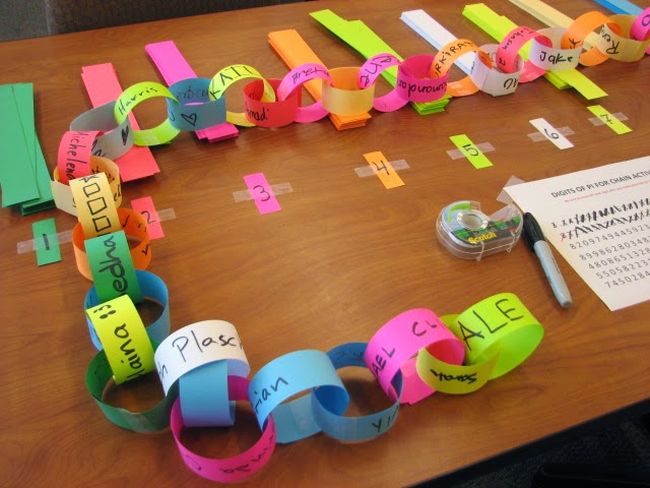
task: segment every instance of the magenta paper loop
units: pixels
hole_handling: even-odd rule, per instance
[[[579,62],[579,57],[582,51],[582,46],[566,49],[561,47],[561,40],[566,29],[558,27],[541,29],[537,32],[552,41],[550,47],[540,42],[535,37],[532,41],[529,56],[529,62],[546,71],[564,71],[576,68]]]
[[[358,82],[359,88],[366,88],[375,82],[382,72],[391,67],[399,64],[401,60],[389,53],[380,53],[368,59],[361,67],[358,74]]]
[[[389,68],[400,64],[400,60],[392,54],[386,53],[382,53],[369,58],[361,67],[358,74],[358,86],[362,89],[366,88],[376,82],[377,78],[381,75],[382,72]],[[389,112],[397,110],[401,108],[408,103],[408,100],[398,95],[396,88],[384,95],[374,98],[372,107],[381,112]]]
[[[423,103],[434,101],[444,96],[447,90],[448,76],[447,72],[442,77],[430,78],[431,67],[434,57],[433,55],[415,55],[404,60],[398,67],[398,73],[395,91],[404,99],[412,102]]]
[[[244,480],[253,475],[268,463],[276,445],[276,437],[274,423],[271,415],[268,420],[260,438],[254,445],[239,455],[220,459],[204,457],[193,452],[183,445],[181,441],[181,433],[183,426],[179,400],[176,400],[172,408],[170,420],[170,428],[182,459],[189,469],[201,477],[214,481],[223,482],[235,482]],[[231,375],[228,379],[229,397],[233,400],[244,400],[249,401],[248,388],[249,380],[245,378]]]
[[[321,79],[331,83],[332,79],[326,67],[321,64],[315,63],[305,63],[289,71],[282,80],[276,91],[277,96],[279,101],[284,101],[297,89],[310,80]],[[323,107],[321,100],[308,105],[298,107],[294,121],[301,123],[309,123],[319,120],[328,115],[328,111]]]
[[[523,63],[523,70],[521,67],[522,60],[518,53],[525,44],[533,38],[540,44],[550,47],[552,46],[552,41],[541,33],[527,26],[519,26],[510,31],[503,39],[499,45],[496,54],[496,60],[497,68],[506,73],[514,73],[521,70],[519,78],[519,83],[524,83],[532,81],[545,74],[545,70],[538,67],[529,60]]]
[[[643,41],[647,39],[650,35],[650,7],[648,7],[636,17],[630,30],[631,37],[639,41]],[[650,54],[650,47],[648,47],[645,54]]]
[[[415,369],[415,356],[420,349],[425,348],[439,359],[458,365],[463,363],[465,352],[463,344],[443,323],[433,311],[423,308],[407,310],[396,316],[379,329],[370,340],[364,355],[365,363],[379,381],[381,387],[391,399],[395,399],[396,393],[392,382],[400,369],[403,376],[403,386],[400,403],[414,404],[432,394],[434,390],[424,383],[419,377]]]
[[[647,40],[648,36],[650,36],[650,7],[648,7],[636,17],[634,21],[630,30],[630,33],[633,38],[639,41]]]

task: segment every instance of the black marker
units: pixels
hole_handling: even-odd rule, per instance
[[[569,308],[572,304],[572,298],[565,281],[552,254],[550,247],[546,241],[542,231],[532,214],[528,213],[524,213],[523,222],[523,231],[524,239],[530,248],[538,257],[547,279],[558,302],[564,308]]]

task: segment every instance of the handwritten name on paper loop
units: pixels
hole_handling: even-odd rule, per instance
[[[529,54],[529,61],[540,68],[549,72],[558,71],[566,71],[576,68],[579,63],[579,59],[582,49],[581,47],[565,48],[561,44],[565,29],[557,27],[551,28],[540,29],[538,33],[551,41],[551,46],[547,45],[536,38],[533,38]]]
[[[321,64],[317,63],[305,63],[289,71],[282,80],[276,91],[279,100],[286,100],[289,96],[295,92],[301,93],[300,87],[309,81],[319,79],[331,84],[332,79],[327,68]],[[323,107],[322,102],[319,100],[306,106],[299,106],[296,111],[295,121],[301,123],[307,123],[319,120],[327,116],[329,112]]]
[[[464,354],[462,343],[448,330],[435,313],[428,309],[418,308],[403,312],[386,323],[372,336],[364,355],[364,360],[367,366],[378,380],[380,385],[389,398],[395,399],[397,395],[393,381],[397,374],[401,369],[403,378],[403,388],[399,403],[406,403],[413,404],[432,394],[433,390],[429,388],[414,374],[405,374],[405,365],[415,362],[414,355],[422,348],[434,348],[450,362],[457,364],[463,362]],[[406,373],[414,372],[414,370],[406,370]]]
[[[186,466],[194,473],[206,479],[219,482],[236,482],[245,480],[264,467],[270,459],[276,446],[276,435],[273,417],[270,417],[263,429],[260,439],[245,451],[237,455],[221,459],[205,457],[190,450],[182,443],[181,434],[184,426],[180,408],[180,402],[176,402],[171,410],[170,425],[171,431],[181,457]],[[228,396],[234,400],[249,401],[248,390],[249,381],[245,378],[231,375],[228,379]]]
[[[115,118],[120,125],[126,119],[136,106],[145,101],[157,97],[164,97],[178,104],[178,101],[169,89],[160,83],[144,81],[134,84],[129,87],[117,98],[114,109]],[[174,126],[169,118],[167,118],[154,128],[137,130],[133,131],[134,143],[140,146],[151,146],[165,144],[174,139],[181,131]]]
[[[125,234],[131,238],[129,244],[131,256],[134,266],[138,269],[146,269],[151,262],[152,254],[147,228],[146,222],[140,214],[130,209],[121,207],[116,210],[119,221],[119,228],[116,230],[124,230]],[[77,222],[72,231],[73,250],[78,270],[84,277],[92,281],[92,277],[85,249],[85,236],[81,224]]]
[[[486,44],[480,48],[492,61],[491,65],[486,64],[482,57],[476,56],[470,72],[470,77],[475,85],[482,91],[493,96],[501,96],[511,94],[515,92],[519,84],[524,67],[523,58],[517,57],[518,67],[514,72],[507,73],[498,69],[495,59],[495,57],[498,46],[494,44]]]
[[[398,67],[398,71],[395,91],[401,98],[411,102],[422,103],[434,101],[443,97],[446,93],[448,82],[448,72],[438,76],[431,76],[431,71],[434,60],[434,56],[428,55],[417,55],[405,59]],[[381,97],[374,102],[377,104]]]
[[[538,40],[537,42],[546,46],[552,46],[552,41],[539,32],[526,26],[520,26],[511,30],[504,38],[498,46],[496,53],[496,63],[497,67],[507,73],[513,73],[517,71],[521,73],[519,81],[525,83],[532,81],[545,74],[545,70],[541,69],[529,60],[524,61],[519,54],[522,47],[532,39]]]
[[[169,293],[165,282],[159,277],[153,273],[146,271],[136,269],[135,272],[136,279],[142,296],[143,301],[148,299],[157,303],[162,307],[162,312],[153,322],[145,327],[147,333],[153,343],[158,344],[162,342],[169,334],[170,330],[170,318]],[[83,306],[85,310],[100,305],[103,301],[98,297],[96,287],[92,286],[86,294]],[[101,350],[103,347],[91,321],[86,317],[87,324],[89,329],[91,340],[96,349]]]
[[[142,293],[136,278],[135,271],[129,249],[127,238],[123,230],[85,240],[85,248],[97,295],[101,303],[125,294],[129,295],[133,302],[138,304],[142,299]]]
[[[70,124],[70,131],[99,131],[100,135],[96,136],[92,148],[92,154],[95,156],[100,156],[114,160],[127,153],[134,145],[133,131],[128,116],[121,124],[116,121],[114,114],[115,101],[113,101],[91,109],[83,113],[74,119]]]
[[[167,394],[174,383],[184,374],[205,364],[216,361],[228,361],[228,375],[247,377],[250,369],[239,335],[234,325],[222,320],[206,320],[187,325],[172,333],[160,344],[155,353],[155,363],[165,394]]]
[[[348,408],[349,396],[329,357],[325,353],[315,350],[302,350],[292,352],[276,358],[261,368],[252,378],[249,388],[249,397],[259,424],[262,429],[272,413],[275,420],[278,440],[282,443],[292,442],[317,433],[320,429],[314,420],[309,393],[312,389],[318,387],[331,411],[340,415]],[[305,391],[309,392],[300,398],[284,403],[288,398]]]
[[[70,187],[77,211],[77,216],[83,230],[84,237],[89,238],[120,230],[121,225],[113,196],[106,173],[98,173],[92,175],[70,180]]]
[[[208,91],[210,80],[206,78],[192,78],[179,81],[169,86],[169,90],[177,100],[166,98],[167,116],[172,126],[181,131],[194,131],[224,123],[226,119],[226,107],[225,98],[210,99]]]
[[[256,80],[246,85],[244,89],[244,103],[246,116],[249,122],[259,127],[282,127],[293,123],[298,116],[298,110],[300,103],[300,90],[293,91],[284,99],[270,102],[262,100],[264,92],[264,84],[262,80]],[[280,80],[274,79],[267,79],[267,83],[271,85],[274,90],[280,85]]]
[[[330,409],[327,396],[322,394],[319,388],[316,388],[311,396],[315,421],[325,434],[344,442],[362,442],[371,440],[387,432],[394,424],[397,418],[400,403],[397,399],[387,408],[372,414],[354,417],[335,413]],[[346,367],[367,367],[363,358],[368,343],[347,343],[334,348],[327,353],[334,366],[337,370]],[[401,373],[398,373],[395,389],[398,397],[401,395],[402,385]]]
[[[154,369],[153,352],[153,347],[140,317],[132,301],[126,294],[86,310],[86,314],[90,320],[102,344],[112,371],[115,383],[119,384],[146,374]]]

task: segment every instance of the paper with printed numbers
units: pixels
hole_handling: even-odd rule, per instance
[[[534,215],[548,240],[612,311],[650,300],[650,155],[635,159],[541,180],[506,187],[505,190],[521,209]]]

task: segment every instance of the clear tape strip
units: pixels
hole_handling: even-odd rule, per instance
[[[372,176],[376,173],[370,165],[354,168],[358,177],[367,177]],[[389,161],[390,164],[395,171],[404,170],[410,168],[407,161],[403,159],[393,161]]]
[[[534,142],[538,142],[547,140],[546,136],[545,136],[541,132],[537,131],[526,135]],[[576,133],[568,126],[557,128],[558,132],[564,136],[568,136]]]
[[[522,183],[526,181],[514,175],[512,175],[505,184],[499,195],[497,196],[496,200],[502,203],[507,204],[513,204],[514,202],[505,190],[506,187]]]
[[[33,252],[37,250],[45,249],[45,245],[43,241],[39,239],[40,240],[29,239],[31,240],[19,241],[17,244],[17,254],[24,254],[29,252]],[[161,222],[175,219],[176,215],[173,208],[158,210],[158,217]],[[72,230],[67,230],[65,231],[59,232],[54,236],[60,245],[67,243],[72,241]]]
[[[289,182],[285,182],[283,183],[275,184],[270,186],[270,188],[276,196],[279,195],[293,192],[293,188]],[[249,201],[254,199],[249,190],[241,190],[233,192],[233,197],[235,202],[237,203],[245,201]]]
[[[602,119],[598,117],[590,117],[588,120],[595,126],[599,126],[604,125],[605,122]],[[619,121],[625,121],[630,119],[624,114],[625,113],[620,112],[617,112],[613,114]]]
[[[476,144],[476,146],[482,153],[486,153],[495,151],[494,147],[491,143],[487,142]],[[453,161],[454,160],[464,158],[464,154],[462,153],[460,149],[454,148],[456,149],[447,150],[447,153]]]

